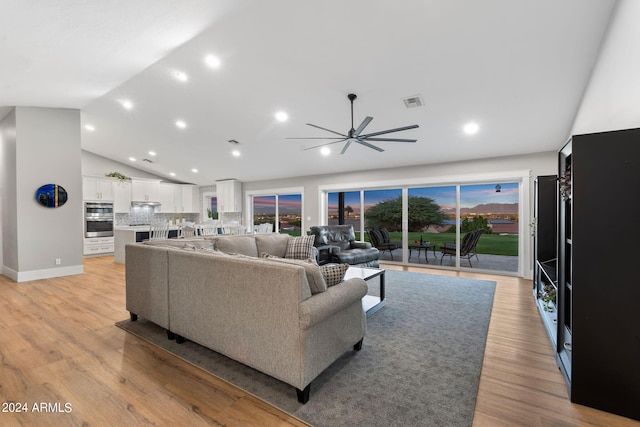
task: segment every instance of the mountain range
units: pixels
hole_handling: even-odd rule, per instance
[[[460,208],[461,215],[464,215],[472,213],[483,215],[494,214],[518,214],[518,203],[503,204],[497,203],[489,203],[487,204],[480,204],[470,208]],[[455,213],[455,208],[451,208],[442,210],[446,213]]]

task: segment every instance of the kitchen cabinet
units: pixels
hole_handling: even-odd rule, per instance
[[[216,181],[216,191],[218,212],[242,212],[242,198],[241,181],[233,180]]]
[[[182,212],[187,213],[199,213],[199,205],[198,194],[199,196],[198,186],[194,185],[188,185],[184,184],[186,185],[181,185],[181,195],[180,199]]]
[[[165,213],[174,213],[178,212],[176,202],[176,191],[179,187],[175,184],[167,183],[160,183],[158,189],[159,187],[159,195],[157,201],[161,204],[160,208],[160,212]]]
[[[100,255],[109,254],[114,252],[114,237],[98,237],[94,238],[85,238],[83,244],[83,255]]]
[[[113,192],[112,187],[114,180],[106,177],[83,176],[83,200],[88,201],[100,200],[103,201],[113,201]]]
[[[160,180],[132,179],[132,201],[144,201],[159,202],[159,190]]]
[[[132,186],[130,181],[117,181],[113,183],[114,212],[115,213],[129,213],[131,209],[132,193]]]

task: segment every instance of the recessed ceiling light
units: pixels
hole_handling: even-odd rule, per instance
[[[207,55],[205,58],[205,63],[211,68],[219,68],[221,64],[221,62],[219,58],[213,55]]]
[[[320,151],[322,155],[327,156],[331,153],[331,152],[330,148],[326,147],[322,147]]]
[[[152,156],[156,156],[156,152],[154,151],[149,151],[148,154]]]
[[[235,157],[239,157],[241,155],[240,151],[236,150],[234,150],[233,149],[232,154]]]
[[[471,123],[467,123],[463,128],[464,132],[469,135],[471,135],[477,133],[479,129],[479,125],[478,124],[474,122],[469,122]]]
[[[182,82],[184,82],[188,81],[188,75],[185,73],[181,71],[173,71],[172,74],[174,78]]]
[[[194,168],[190,170],[194,173],[198,173],[198,169],[196,168]]]
[[[280,111],[275,114],[275,117],[278,121],[283,122],[287,121],[288,119],[288,115],[286,112]]]
[[[168,173],[171,174],[169,175],[173,177],[177,175],[173,172]]]
[[[182,120],[177,120],[175,123],[175,125],[179,128],[183,129],[186,128],[187,124]]]
[[[131,162],[135,162],[136,160],[137,159],[133,157],[129,157],[129,159]]]
[[[133,102],[129,100],[120,100],[120,102],[124,109],[131,110],[133,107]]]
[[[95,127],[93,126],[94,125],[88,124],[84,126],[86,130],[91,131],[95,131]]]

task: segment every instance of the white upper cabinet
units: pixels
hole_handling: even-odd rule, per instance
[[[159,196],[158,200],[161,204],[160,211],[164,213],[173,213],[178,212],[176,202],[176,190],[178,186],[176,184],[166,183],[159,183]]]
[[[199,191],[198,186],[194,185],[181,185],[181,208],[184,213],[199,213],[198,197]]]
[[[131,209],[132,193],[132,186],[130,181],[115,181],[112,186],[113,190],[114,202],[114,213],[129,213]]]
[[[241,182],[234,180],[216,181],[216,191],[218,212],[242,212],[242,197]]]
[[[132,179],[132,201],[142,201],[159,202],[159,190],[160,180],[154,180]]]
[[[109,178],[96,177],[92,176],[83,176],[83,200],[92,200],[113,201],[114,199],[112,187],[114,180]]]
[[[159,183],[159,201],[161,205],[160,212],[167,213],[198,213],[198,206],[193,206],[196,204],[197,198],[198,187],[194,185],[188,185],[165,183]]]

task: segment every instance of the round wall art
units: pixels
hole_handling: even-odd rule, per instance
[[[37,189],[35,196],[37,202],[41,205],[50,208],[54,208],[59,207],[65,204],[67,200],[67,191],[63,187],[56,184],[46,184]]]

